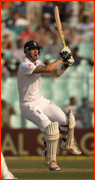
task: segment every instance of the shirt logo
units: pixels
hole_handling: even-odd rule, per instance
[[[29,64],[29,68],[30,68],[32,64]]]

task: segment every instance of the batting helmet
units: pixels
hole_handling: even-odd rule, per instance
[[[40,50],[41,48],[37,42],[35,41],[30,40],[30,42],[29,40],[26,44],[25,42],[24,49],[24,53],[27,55],[29,55],[29,50],[36,48],[39,50],[39,54],[40,54]]]

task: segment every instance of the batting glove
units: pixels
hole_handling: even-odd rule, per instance
[[[70,66],[75,62],[71,54],[70,54],[65,58],[64,63],[64,67],[67,68]]]
[[[60,53],[60,59],[62,59],[64,61],[67,56],[71,54],[71,51],[69,47],[68,46],[64,48],[63,48]]]

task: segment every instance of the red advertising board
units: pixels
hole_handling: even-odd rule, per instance
[[[44,148],[44,133],[40,132],[40,130],[36,129],[2,129],[1,134],[1,146],[4,156],[40,156],[41,154],[41,152]],[[82,152],[82,156],[93,156],[94,154],[94,129],[75,129],[75,141],[76,145]],[[59,140],[58,144],[57,155],[60,156],[65,156],[69,155],[72,156],[72,154],[67,151],[65,151],[61,150],[60,145],[62,138],[61,134]]]

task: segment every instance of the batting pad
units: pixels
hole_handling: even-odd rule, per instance
[[[74,142],[74,132],[75,122],[75,118],[72,113],[70,109],[69,112],[69,130],[66,142],[66,149],[70,150]]]
[[[46,148],[47,152],[45,160],[45,164],[48,165],[53,161],[56,161],[56,157],[57,147],[59,136],[59,126],[58,122],[54,122],[54,123],[49,124],[46,129],[46,133],[45,137],[46,141]]]
[[[71,149],[74,142],[74,127],[73,129],[69,129],[69,130],[66,142],[66,149],[69,150]]]
[[[69,129],[71,129],[75,127],[75,118],[70,109],[69,110]]]

